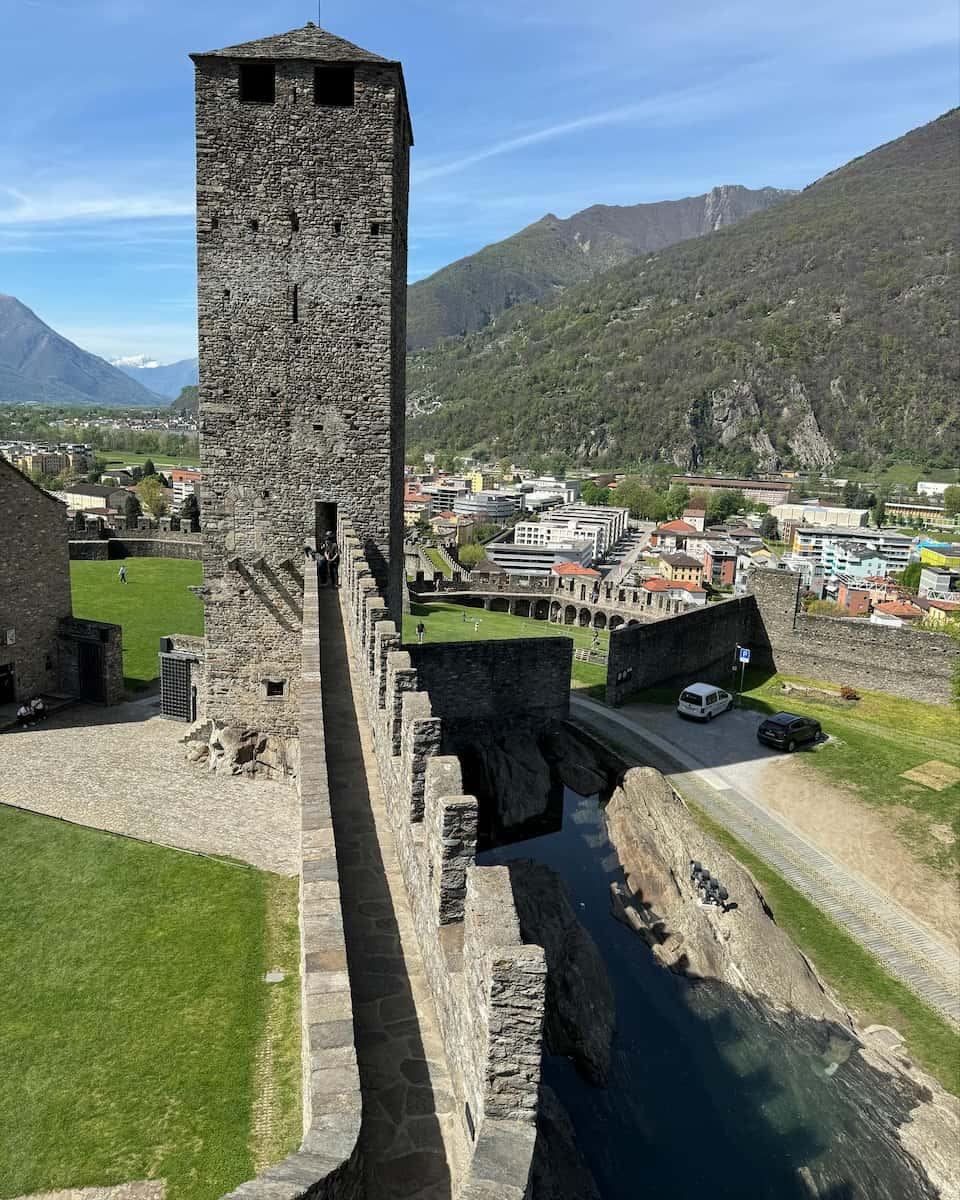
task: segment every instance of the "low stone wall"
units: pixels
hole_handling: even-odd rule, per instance
[[[95,560],[104,561],[110,557],[108,541],[87,539],[79,540],[73,538],[68,542],[70,560]]]
[[[125,698],[122,653],[122,627],[115,624],[71,617],[59,620],[57,637],[60,685],[63,691],[80,698],[111,705],[121,703]],[[96,687],[101,694],[93,694]],[[96,677],[96,686],[90,676]]]
[[[353,1030],[353,1013],[340,900],[340,890],[327,777],[322,702],[316,573],[306,571],[304,588],[299,796],[301,812],[300,932],[302,1093],[304,1137],[300,1149],[228,1194],[227,1200],[358,1200],[364,1195],[361,1165],[357,1145],[361,1121],[361,1093]]]
[[[100,541],[69,540],[69,555],[71,560],[114,560],[139,557],[157,557],[200,561],[202,554],[202,543],[199,535],[181,535],[173,533],[166,536],[156,534],[143,537],[130,533]]]
[[[473,1200],[520,1200],[525,1196],[535,1140],[547,968],[541,947],[523,944],[507,868],[476,866],[477,800],[464,794],[459,760],[439,754],[444,730],[410,652],[406,652],[349,522],[342,522],[339,539],[343,556],[342,581],[350,634],[374,740],[385,798],[416,930],[467,1137],[475,1143],[461,1196]]]
[[[755,642],[756,609],[753,597],[749,596],[714,604],[647,624],[629,625],[610,631],[606,699],[608,704],[619,704],[629,695],[645,688],[666,684],[683,684],[698,681],[729,684],[737,644],[750,646],[754,654],[753,665],[770,665],[769,652]]]

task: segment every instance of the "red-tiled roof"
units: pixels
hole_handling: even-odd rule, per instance
[[[658,526],[657,533],[667,532],[690,533],[695,533],[699,531],[692,525],[682,520],[673,520]]]
[[[572,562],[564,562],[566,563],[556,564],[551,567],[551,571],[559,575],[572,576],[599,577],[599,572]]]
[[[689,593],[705,593],[706,589],[691,581],[669,580],[661,576],[656,576],[645,580],[641,586],[645,589],[652,592],[665,592],[676,589],[681,589]]]
[[[884,614],[898,617],[907,618],[919,617],[923,613],[915,604],[898,601],[887,601],[876,604],[874,610]]]
[[[679,587],[688,592],[693,593],[705,593],[706,589],[692,581],[672,580],[674,581],[667,581],[669,586],[673,588]]]
[[[930,600],[929,607],[935,608],[941,611],[948,612],[960,612],[960,603],[938,600]]]

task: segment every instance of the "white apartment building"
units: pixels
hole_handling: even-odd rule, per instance
[[[788,524],[811,526],[826,526],[844,528],[853,528],[867,526],[869,518],[869,510],[811,504],[782,503],[771,507],[770,512],[781,526]]]
[[[592,543],[584,541],[577,543],[558,543],[547,545],[531,545],[495,540],[486,544],[486,557],[511,575],[534,576],[538,577],[549,576],[553,566],[569,562],[588,568],[592,561]]]
[[[942,501],[946,489],[952,485],[946,482],[920,481],[916,485],[917,496],[926,496],[937,501]]]
[[[800,526],[794,533],[792,549],[794,554],[801,559],[812,559],[823,567],[832,569],[843,557],[841,546],[854,544],[876,553],[887,565],[887,574],[902,571],[909,563],[914,542],[910,536],[886,530],[874,531],[855,527],[842,528],[826,526]]]
[[[598,560],[626,534],[629,509],[571,504],[553,510],[536,522],[518,522],[514,529],[515,544],[529,546],[547,546],[587,541],[591,547],[592,561]]]

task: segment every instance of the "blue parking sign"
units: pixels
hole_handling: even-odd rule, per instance
[[[739,651],[739,661],[744,664],[749,663],[751,655],[750,649],[742,646]]]

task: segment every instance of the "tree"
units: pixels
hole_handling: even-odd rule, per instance
[[[746,507],[746,500],[742,491],[738,489],[723,489],[711,489],[707,505],[707,515],[710,519],[722,521]]]
[[[883,499],[879,499],[872,511],[872,524],[878,527],[883,526],[886,516],[885,504]]]
[[[124,515],[128,523],[134,523],[142,514],[142,508],[140,500],[135,492],[128,492],[124,502]]]
[[[154,473],[143,481],[139,486],[139,497],[143,506],[155,520],[165,515],[169,511],[161,483]]]
[[[184,500],[180,508],[181,527],[185,521],[191,531],[196,532],[200,530],[200,510],[198,500],[195,494],[189,494]]]
[[[469,543],[460,547],[457,556],[460,562],[464,567],[469,568],[474,566],[486,557],[485,550],[480,544],[474,543]]]
[[[943,497],[943,501],[944,513],[946,517],[956,517],[960,512],[960,486],[956,485],[951,485],[944,490]]]
[[[766,540],[777,541],[779,536],[778,520],[768,512],[761,518],[760,531],[761,537]]]
[[[909,563],[904,570],[897,575],[897,582],[910,591],[916,592],[919,586],[921,572],[922,566],[920,562]]]
[[[145,478],[156,475],[157,473],[154,463],[150,458],[147,458],[143,465],[142,471],[144,479]]]
[[[581,488],[581,499],[586,505],[601,506],[606,506],[609,504],[611,495],[610,490],[606,488],[601,488],[592,480],[586,480]]]
[[[667,513],[670,518],[680,517],[684,509],[689,503],[691,494],[689,486],[683,484],[672,484],[667,492],[665,500]]]
[[[860,490],[859,485],[852,480],[848,480],[843,487],[842,496],[842,503],[844,507],[853,508],[856,504]]]

